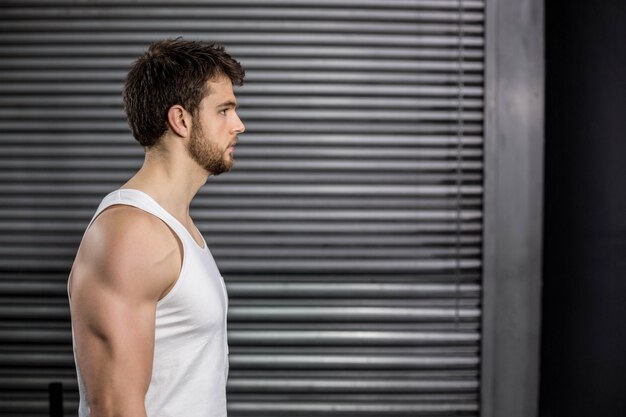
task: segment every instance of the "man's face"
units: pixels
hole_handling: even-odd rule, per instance
[[[237,102],[233,92],[231,81],[226,77],[221,77],[208,83],[210,93],[201,101],[197,114],[194,118],[190,139],[188,143],[187,150],[192,159],[212,175],[218,175],[231,169],[234,163],[233,155],[238,134],[246,129],[236,113]]]

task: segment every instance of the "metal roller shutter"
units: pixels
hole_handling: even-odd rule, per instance
[[[102,196],[117,187],[141,165],[143,152],[129,134],[121,104],[121,85],[131,62],[155,39],[180,36],[221,42],[247,69],[246,85],[237,91],[247,131],[240,139],[235,171],[211,180],[194,201],[192,214],[210,246],[226,280],[231,300],[229,315],[231,370],[228,388],[230,416],[384,415],[389,416],[478,416],[479,410],[483,161],[483,84],[484,2],[479,0],[358,0],[102,1],[4,0],[0,12],[0,413],[24,416],[47,416],[47,385],[54,380],[64,382],[66,415],[75,415],[77,397],[65,287],[67,274],[84,228]]]

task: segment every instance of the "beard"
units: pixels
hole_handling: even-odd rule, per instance
[[[215,143],[205,136],[199,121],[194,121],[192,127],[190,141],[188,142],[187,151],[190,157],[208,172],[213,175],[218,175],[224,172],[230,171],[234,165],[234,161],[232,157],[226,159],[225,152],[227,151],[219,149]]]

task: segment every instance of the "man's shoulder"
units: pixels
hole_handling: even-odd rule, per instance
[[[106,280],[112,285],[127,285],[131,279],[135,283],[145,281],[146,285],[155,287],[155,290],[169,286],[171,280],[176,278],[182,262],[182,252],[178,239],[170,228],[159,218],[143,210],[127,205],[116,205],[108,208],[99,214],[85,234],[77,259],[84,268],[95,272],[99,279]]]
[[[106,209],[96,217],[86,234],[96,235],[103,244],[119,247],[128,244],[140,244],[147,249],[157,250],[169,247],[176,246],[176,239],[174,233],[166,223],[158,217],[141,209],[126,205],[114,205]],[[148,251],[148,255],[153,251]]]
[[[139,236],[153,234],[165,234],[169,228],[162,219],[142,209],[129,205],[117,204],[108,207],[101,212],[94,220],[90,229],[101,227],[104,231],[109,233],[118,237],[129,234],[135,234]]]

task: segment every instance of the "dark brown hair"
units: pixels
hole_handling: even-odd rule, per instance
[[[242,85],[245,73],[239,62],[226,53],[223,46],[217,44],[179,39],[165,40],[152,43],[147,51],[133,65],[127,76],[123,91],[123,99],[129,125],[134,136],[142,146],[149,147],[154,146],[167,130],[167,113],[172,106],[178,104],[195,116],[200,102],[211,91],[207,91],[206,82],[221,76],[227,76],[233,84]]]

